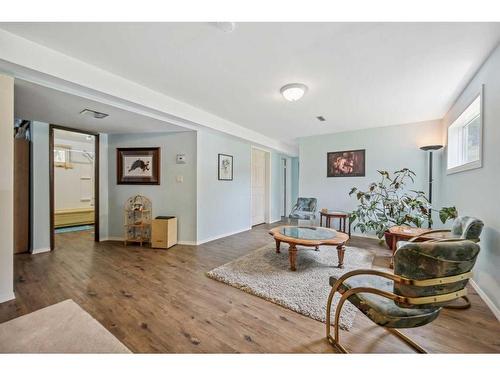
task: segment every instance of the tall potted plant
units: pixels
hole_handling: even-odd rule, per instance
[[[393,226],[404,225],[420,227],[429,220],[429,213],[432,209],[423,191],[408,189],[409,182],[414,183],[415,173],[406,167],[391,174],[385,170],[378,171],[381,178],[379,182],[370,183],[366,191],[353,187],[349,193],[350,196],[354,195],[359,203],[357,208],[350,215],[351,222],[356,222],[354,229],[358,229],[363,233],[373,230],[381,240],[386,235],[386,240],[390,240],[388,229]],[[455,207],[446,207],[440,210],[440,218],[443,222],[458,215]]]

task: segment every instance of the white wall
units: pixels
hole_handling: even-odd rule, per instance
[[[108,136],[108,195],[109,205],[108,209],[109,239],[120,239],[124,237],[123,225],[124,221],[123,212],[124,204],[128,198],[137,194],[142,194],[152,200],[153,217],[160,215],[172,215],[178,217],[178,238],[180,242],[195,243],[196,239],[196,142],[196,132],[181,132],[177,133],[109,134]],[[116,150],[120,147],[161,147],[160,185],[116,185]],[[187,164],[176,164],[176,154],[186,154]],[[176,182],[176,176],[183,176],[184,181],[180,183]]]
[[[14,146],[13,137],[14,115],[14,79],[8,76],[0,75],[0,169],[2,173],[0,180],[0,237],[2,241],[2,246],[0,246],[0,303],[15,298],[13,290],[13,203],[14,198],[13,193],[13,171],[14,161],[13,154]]]
[[[36,121],[33,121],[31,127],[32,140],[31,143],[31,157],[32,161],[31,176],[32,191],[31,192],[31,209],[32,231],[32,241],[31,248],[33,253],[50,251],[50,199],[49,172],[49,124]]]
[[[109,187],[109,169],[108,146],[108,134],[100,134],[99,137],[99,227],[100,241],[104,241],[108,239],[109,235],[108,221],[109,219],[109,197],[108,193]]]
[[[299,195],[305,197],[318,197],[318,209],[325,208],[350,211],[356,207],[356,199],[348,195],[351,188],[355,186],[365,190],[370,183],[379,180],[378,170],[387,170],[391,172],[406,167],[414,171],[417,177],[413,188],[427,192],[428,174],[427,154],[418,148],[429,143],[435,144],[441,142],[441,125],[440,121],[425,122],[339,133],[303,138],[299,140],[300,169],[299,184]],[[366,177],[327,177],[327,152],[349,150],[366,148]],[[440,162],[439,153],[435,156],[437,166]]]
[[[80,151],[94,152],[94,139],[88,142],[83,142],[61,138],[59,130],[54,130],[54,146],[62,145],[71,147],[70,151],[72,156],[71,163],[72,168],[55,167],[54,174],[54,188],[55,210],[81,208],[89,208],[94,207],[94,163],[83,157]],[[92,198],[89,200],[81,200],[85,198]],[[82,178],[91,178],[87,179],[82,180]]]
[[[488,303],[496,308],[496,313],[500,314],[500,204],[498,198],[498,192],[500,188],[500,153],[499,149],[500,139],[500,47],[498,47],[486,61],[466,88],[443,120],[443,134],[445,138],[447,128],[479,91],[484,83],[483,112],[483,168],[446,175],[446,157],[444,157],[441,169],[441,204],[446,205],[456,205],[460,215],[468,215],[475,216],[484,221],[485,225],[481,238],[481,251],[474,272],[474,279],[486,296]]]

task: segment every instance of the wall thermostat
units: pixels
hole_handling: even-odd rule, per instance
[[[186,162],[186,155],[184,154],[177,154],[176,161],[177,164],[185,164]]]

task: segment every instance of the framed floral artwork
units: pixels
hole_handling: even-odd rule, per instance
[[[221,180],[228,181],[232,181],[233,179],[233,156],[224,154],[218,154],[218,179]]]

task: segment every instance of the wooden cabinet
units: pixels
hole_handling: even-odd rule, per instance
[[[151,246],[154,248],[161,248],[166,249],[177,244],[177,218],[173,217],[169,217],[167,218],[159,218],[152,220],[151,231]]]
[[[24,253],[29,251],[30,243],[30,142],[23,138],[15,138],[14,141],[14,253]]]

